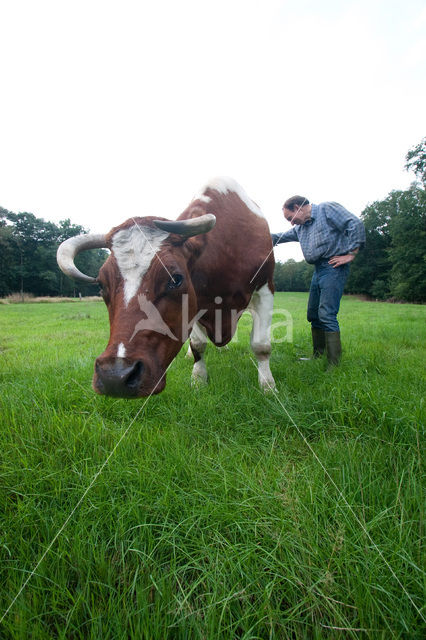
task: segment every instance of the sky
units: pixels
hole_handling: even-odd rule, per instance
[[[334,199],[358,216],[368,203],[384,198],[393,189],[406,189],[415,177],[404,170],[405,154],[426,135],[426,6],[423,0],[207,0],[123,0],[113,2],[108,0],[0,0],[0,206],[13,211],[26,211],[53,222],[68,218],[95,233],[105,233],[131,216],[152,215],[175,219],[209,178],[220,175],[234,177],[261,208],[274,233],[289,228],[282,216],[282,202],[297,193],[316,203]],[[277,259],[303,259],[297,242],[276,248]]]

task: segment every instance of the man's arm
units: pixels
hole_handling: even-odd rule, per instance
[[[337,267],[347,263],[349,263],[353,261],[355,257],[359,250],[359,248],[356,248],[356,249],[349,251],[349,253],[345,255],[341,255],[332,257],[328,262],[329,265],[330,263],[333,267]]]
[[[346,254],[334,256],[329,260],[329,264],[336,267],[352,262],[359,251],[365,244],[365,230],[363,222],[356,216],[347,210],[340,204],[332,202],[327,205],[326,216],[329,221],[340,233],[346,237],[344,244],[348,247]]]
[[[294,241],[298,241],[298,238],[295,227],[286,232],[275,234],[271,234],[271,235],[273,246],[275,246],[282,243]]]

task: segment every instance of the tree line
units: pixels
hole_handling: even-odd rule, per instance
[[[413,302],[426,302],[426,137],[419,144],[407,153],[405,168],[414,172],[417,179],[406,191],[392,191],[385,199],[368,205],[361,214],[366,230],[366,245],[353,262],[345,291],[354,294],[362,294],[378,299],[391,298]],[[93,285],[76,283],[62,274],[57,265],[56,254],[58,245],[69,237],[88,232],[83,226],[73,224],[68,219],[55,223],[46,221],[30,213],[14,213],[0,207],[0,298],[18,292],[29,293],[39,296],[61,296],[92,295],[98,291]],[[278,262],[275,269],[274,280],[277,291],[308,291],[314,267],[303,261],[289,260],[284,263]],[[108,253],[104,249],[84,251],[76,259],[76,264],[82,272],[96,276]]]
[[[31,213],[14,213],[0,207],[0,298],[18,292],[43,296],[60,296],[93,295],[98,293],[97,287],[75,282],[61,273],[56,262],[56,251],[61,242],[73,236],[88,232],[83,226],[72,224],[68,218],[56,224],[37,217]],[[103,249],[84,252],[77,257],[75,262],[79,269],[85,273],[96,276],[108,253]]]
[[[384,200],[373,202],[366,207],[361,214],[366,230],[366,245],[352,263],[349,277],[345,289],[345,293],[362,294],[377,299],[392,299],[413,302],[426,302],[426,137],[421,142],[407,153],[405,168],[413,171],[417,179],[407,190],[394,190]],[[298,262],[289,260],[284,263],[277,262],[274,278],[275,286],[278,291],[308,291],[313,268],[304,261]]]

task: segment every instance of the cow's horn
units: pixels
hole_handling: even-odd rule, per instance
[[[216,217],[212,214],[206,214],[194,218],[174,221],[154,220],[155,225],[159,228],[170,233],[174,233],[185,237],[189,237],[208,232],[212,229],[216,222]]]
[[[66,275],[78,280],[88,283],[96,283],[97,279],[82,273],[74,264],[74,259],[80,252],[91,249],[106,247],[106,236],[103,234],[84,234],[72,237],[62,242],[57,251],[57,261],[60,268]]]

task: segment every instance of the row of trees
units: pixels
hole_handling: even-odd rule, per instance
[[[366,294],[379,299],[393,298],[413,302],[426,302],[426,191],[415,183],[407,191],[392,191],[385,200],[372,203],[364,211],[362,216],[366,229],[366,246],[352,266],[346,289],[350,293]]]
[[[392,298],[416,302],[425,302],[426,296],[426,137],[419,144],[407,153],[405,168],[414,172],[418,181],[405,191],[392,191],[385,200],[374,202],[366,207],[361,216],[366,228],[366,246],[353,263],[346,288],[347,293],[362,294],[381,299]],[[13,213],[0,207],[0,298],[16,292],[31,293],[35,295],[72,296],[79,292],[86,296],[98,291],[91,285],[76,284],[61,273],[56,262],[56,249],[63,240],[78,234],[87,232],[82,226],[73,224],[67,219],[57,225],[39,218],[30,213]],[[304,261],[289,260],[285,263],[277,263],[274,277],[276,290],[281,291],[308,291],[313,267]],[[95,276],[108,255],[103,249],[83,252],[76,260],[76,265],[85,273]]]
[[[280,262],[276,262],[274,274],[274,283],[276,291],[308,291],[314,269],[313,265],[311,265],[304,261],[297,262],[293,259],[289,259],[284,263]]]
[[[14,213],[0,207],[0,297],[4,297],[12,293],[29,293],[39,296],[75,296],[79,291],[84,295],[92,295],[99,292],[93,285],[76,284],[70,279],[64,276],[57,266],[56,253],[59,244],[70,237],[87,232],[82,226],[71,223],[69,219],[62,221],[57,225],[37,217],[30,213]],[[91,275],[97,274],[107,255],[105,250],[93,250],[82,253],[76,260],[76,265],[84,272]]]
[[[366,246],[352,264],[349,278],[345,289],[347,293],[362,294],[378,299],[394,299],[415,302],[426,302],[426,137],[419,144],[407,153],[405,168],[414,172],[418,181],[413,183],[408,190],[391,192],[384,200],[374,202],[366,207],[361,215],[366,229]],[[290,260],[283,264],[278,262],[275,273],[275,286],[278,291],[308,291],[312,268],[303,261],[298,263]]]

